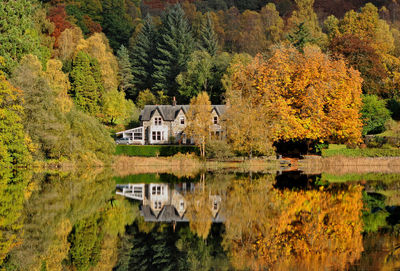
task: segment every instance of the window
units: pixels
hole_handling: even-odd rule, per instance
[[[155,195],[156,193],[156,187],[153,186],[152,189],[152,195]]]
[[[216,210],[218,209],[218,204],[216,200],[214,200],[213,209]]]
[[[157,131],[157,140],[160,141],[161,139],[161,132],[159,131]]]
[[[218,117],[216,116],[214,116],[213,122],[214,124],[218,124]]]
[[[152,140],[156,140],[156,133],[154,130],[152,133]]]
[[[161,187],[159,186],[157,186],[157,195],[160,195],[161,193]]]
[[[162,121],[161,117],[155,117],[154,120],[154,125],[158,126],[162,125]]]
[[[182,199],[180,202],[180,207],[179,205],[180,209],[180,210],[184,210],[184,202]]]
[[[180,119],[180,124],[183,125],[185,124],[185,120],[182,116]]]

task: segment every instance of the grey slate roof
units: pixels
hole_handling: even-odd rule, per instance
[[[139,119],[141,121],[149,121],[152,117],[154,113],[155,113],[157,109],[164,121],[174,121],[181,109],[186,114],[190,106],[188,105],[174,105],[176,106],[170,105],[146,105],[142,111],[141,111]],[[224,114],[226,110],[226,106],[224,105],[212,105],[212,107],[217,113],[220,116]]]
[[[180,217],[176,210],[174,206],[170,205],[165,205],[157,217],[151,210],[150,206],[146,205],[141,205],[140,213],[144,218],[145,222],[189,222],[189,220],[186,216]],[[219,212],[215,218],[212,218],[212,223],[221,223],[225,222],[225,217]]]

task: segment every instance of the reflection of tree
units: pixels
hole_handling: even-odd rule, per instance
[[[294,266],[301,270],[320,270],[328,266],[341,270],[359,258],[363,249],[361,232],[362,228],[361,216],[362,204],[361,187],[356,186],[337,192],[327,190],[295,191],[279,191],[271,187],[272,176],[253,181],[236,181],[233,185],[226,208],[227,212],[226,231],[224,238],[224,245],[229,251],[234,266],[239,269],[251,268],[256,270],[268,267],[284,270]]]
[[[9,251],[14,247],[17,246],[20,241],[22,233],[22,221],[21,217],[23,209],[24,198],[29,196],[27,187],[31,176],[29,171],[13,171],[6,169],[0,169],[0,269],[3,262]]]
[[[48,270],[61,270],[68,265],[75,265],[68,268],[76,268],[75,261],[64,261],[64,259],[71,258],[73,254],[78,255],[77,251],[83,252],[81,262],[88,262],[92,265],[96,266],[96,270],[104,270],[103,266],[110,266],[116,263],[115,257],[109,257],[113,252],[115,256],[118,234],[123,233],[125,225],[133,221],[133,211],[129,210],[128,201],[112,200],[114,184],[108,171],[97,173],[92,171],[87,173],[78,172],[36,176],[32,182],[36,184],[37,190],[33,192],[29,200],[25,203],[23,216],[24,220],[24,236],[20,245],[10,253],[6,265],[6,269],[25,270],[39,270],[44,267]],[[86,268],[78,268],[83,271]],[[108,263],[104,261],[113,261]]]
[[[205,176],[206,175],[202,174],[200,180],[200,184],[195,192],[187,195],[186,199],[187,201],[187,208],[186,215],[190,222],[190,229],[200,237],[206,239],[209,233],[211,227],[212,221],[212,216],[210,200],[208,190],[205,184]]]

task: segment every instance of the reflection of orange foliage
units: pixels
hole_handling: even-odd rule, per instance
[[[243,198],[243,203],[234,199],[237,209],[228,214],[225,241],[225,245],[229,250],[233,265],[239,269],[249,268],[259,270],[268,267],[279,270],[296,267],[300,270],[321,270],[328,267],[341,270],[359,258],[363,249],[362,240],[362,223],[361,219],[362,199],[360,186],[349,187],[347,190],[336,192],[322,190],[302,191],[297,192],[289,191],[280,192],[275,189],[265,190],[265,184],[259,183],[246,184],[251,188],[244,188],[244,186],[235,186],[232,192],[236,198]],[[237,187],[243,191],[238,193]]]

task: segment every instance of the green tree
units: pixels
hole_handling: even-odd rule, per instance
[[[320,26],[317,15],[314,11],[313,5],[315,0],[295,0],[296,6],[297,4],[297,9],[293,11],[291,16],[288,21],[290,28],[297,32],[299,27],[302,23],[309,31],[311,36],[319,45],[323,45],[325,43],[326,37],[324,33],[323,34]]]
[[[130,117],[130,115],[134,109],[134,105],[132,101],[125,100],[125,94],[123,91],[113,90],[105,93],[102,97],[102,105],[101,110],[104,115],[105,122],[110,124],[114,124],[125,119]]]
[[[72,70],[70,74],[71,88],[70,92],[76,104],[86,112],[90,114],[94,115],[99,112],[99,108],[100,98],[104,90],[101,79],[101,73],[99,64],[97,60],[89,56],[88,54],[81,51],[78,53],[73,62],[73,66]]]
[[[16,165],[25,166],[29,164],[31,160],[31,156],[26,143],[26,135],[24,130],[23,121],[24,116],[23,107],[24,106],[23,93],[11,85],[6,79],[4,74],[0,71],[0,168],[4,169],[12,165]]]
[[[288,35],[288,39],[292,44],[295,47],[302,53],[304,48],[307,43],[314,43],[316,40],[312,37],[310,32],[304,22],[303,22],[296,26],[297,28],[293,33]]]
[[[35,28],[34,19],[36,0],[5,0],[0,2],[0,28],[0,56],[4,57],[5,64],[1,69],[8,75],[10,75],[22,57],[26,54],[34,54],[41,57],[41,48],[39,34]]]
[[[212,74],[213,60],[210,54],[205,51],[195,51],[191,56],[191,58],[188,63],[187,71],[182,73],[177,76],[177,81],[180,86],[179,89],[179,93],[182,101],[186,103],[193,97],[197,96],[201,91],[207,91],[209,87],[209,83],[211,80]]]
[[[219,48],[218,42],[218,38],[214,30],[214,25],[209,13],[207,13],[206,20],[203,24],[201,30],[201,34],[199,44],[199,48],[204,51],[208,52],[211,56],[215,56],[216,55]]]
[[[390,111],[386,108],[386,104],[384,100],[380,100],[376,95],[365,95],[363,98],[363,106],[361,111],[363,123],[364,123],[363,132],[364,135],[369,134],[376,134],[385,131],[385,125],[386,121],[390,118]]]
[[[12,75],[12,80],[13,84],[24,91],[25,104],[24,109],[25,114],[24,121],[24,127],[34,142],[37,146],[36,158],[42,159],[45,158],[59,158],[63,148],[63,143],[66,126],[66,120],[59,105],[56,101],[58,97],[57,92],[51,89],[44,75],[40,61],[36,56],[30,55],[26,55],[21,61],[19,66],[15,69]]]
[[[100,214],[96,214],[91,217],[82,220],[77,223],[73,228],[68,239],[70,240],[71,246],[69,253],[69,257],[72,265],[79,271],[87,271],[90,267],[94,267],[100,259],[100,255],[101,243],[104,236],[101,228],[103,223],[102,218],[98,215]]]
[[[131,58],[133,79],[134,86],[134,90],[128,97],[135,100],[140,91],[153,88],[153,80],[152,75],[154,71],[153,60],[155,56],[157,41],[157,32],[151,17],[147,15],[144,21],[144,23],[139,34],[138,35],[134,45],[130,50],[130,54]]]
[[[177,90],[179,86],[176,80],[177,75],[186,70],[187,64],[194,47],[193,40],[189,24],[186,19],[184,12],[179,3],[169,8],[168,11],[164,15],[162,19],[162,26],[159,32],[160,34],[160,38],[157,47],[157,54],[154,60],[155,71],[153,75],[154,85],[153,90],[164,90],[168,95],[173,96],[177,94]]]
[[[131,17],[127,15],[126,5],[125,0],[101,0],[103,12],[102,13],[103,20],[101,24],[104,32],[107,36],[110,42],[110,46],[116,51],[122,45],[127,45],[132,34],[134,29],[134,26]]]
[[[119,79],[120,83],[119,85],[119,89],[125,93],[128,97],[132,96],[133,88],[134,87],[133,82],[134,77],[133,76],[132,71],[132,67],[129,56],[129,52],[126,47],[122,45],[118,51],[117,54],[118,58],[119,70]]]

